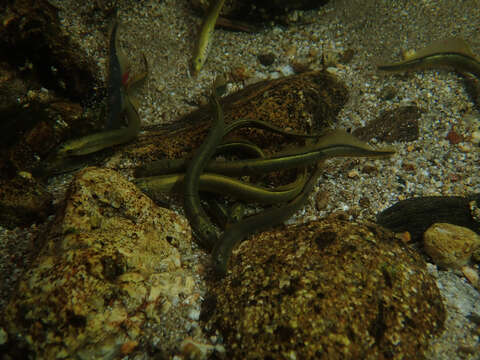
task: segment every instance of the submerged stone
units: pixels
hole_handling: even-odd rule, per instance
[[[427,229],[424,235],[424,248],[427,253],[432,259],[434,263],[444,268],[453,268],[457,269],[468,264],[475,252],[480,249],[480,236],[470,229],[452,224],[446,223],[435,223]]]
[[[195,282],[191,271],[182,266],[181,255],[191,247],[191,235],[186,220],[169,210],[158,207],[132,184],[114,171],[106,169],[88,168],[77,174],[66,197],[64,204],[47,235],[46,242],[32,266],[25,274],[3,315],[2,326],[8,334],[9,341],[2,350],[6,350],[13,358],[60,359],[111,359],[132,352],[145,338],[144,328],[147,322],[172,327],[171,323],[181,324],[180,317],[192,310],[191,306],[182,302],[195,290]],[[164,330],[175,337],[182,336],[180,329],[176,332]],[[168,349],[168,339],[159,335],[163,345]]]
[[[216,300],[208,317],[210,326],[218,329],[225,336],[227,356],[237,359],[421,359],[431,337],[442,329],[445,317],[445,310],[435,281],[426,269],[425,263],[418,254],[393,238],[393,235],[375,226],[368,227],[337,220],[325,220],[263,233],[242,244],[232,260],[231,272],[213,290]]]

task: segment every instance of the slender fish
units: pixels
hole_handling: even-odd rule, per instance
[[[115,145],[123,144],[136,138],[140,130],[141,121],[135,106],[132,102],[134,100],[127,96],[126,96],[124,101],[125,107],[125,112],[128,122],[128,126],[123,128],[105,131],[70,140],[61,145],[56,154],[56,158],[61,158],[86,155],[90,154]]]
[[[193,54],[193,57],[191,63],[191,72],[193,76],[197,76],[204,64],[208,55],[209,50],[213,35],[215,24],[222,8],[224,4],[225,0],[212,0],[212,3],[205,17],[201,27]]]
[[[213,122],[209,132],[201,146],[197,150],[193,157],[189,162],[186,171],[184,181],[184,207],[186,215],[192,228],[197,235],[199,244],[203,247],[208,250],[212,249],[217,239],[217,235],[214,227],[205,212],[200,202],[199,191],[199,179],[206,165],[214,154],[217,146],[221,143],[223,136],[225,127],[223,110],[219,102],[217,91],[217,86],[214,85],[210,99],[213,112]]]
[[[122,116],[125,109],[125,86],[128,75],[126,61],[123,55],[120,54],[117,32],[118,26],[118,21],[115,19],[112,24],[110,32],[109,41],[108,71],[107,82],[107,110],[106,129],[117,129],[123,125]]]
[[[422,69],[430,69],[440,67],[452,68],[460,72],[467,71],[480,78],[480,60],[474,55],[469,46],[463,39],[455,38],[442,40],[437,41],[424,48],[406,56],[404,60],[396,63],[378,65],[379,70],[390,72],[399,72]]]
[[[199,178],[199,190],[219,194],[233,196],[243,201],[249,201],[268,204],[280,203],[290,201],[300,193],[305,181],[305,176],[302,172],[294,181],[290,183],[277,188],[269,188],[242,181],[234,178],[212,173],[202,173]],[[180,191],[185,178],[184,174],[172,174],[135,179],[134,182],[141,190],[153,196],[158,193],[170,192],[173,190]]]
[[[225,231],[214,248],[212,256],[213,258],[213,265],[217,275],[222,277],[226,274],[229,260],[234,247],[240,242],[250,235],[257,232],[262,231],[280,224],[289,218],[304,205],[318,178],[321,172],[321,167],[318,163],[310,178],[303,188],[300,194],[285,206],[272,208],[256,215],[251,216],[229,226]]]
[[[310,134],[306,134],[293,131],[287,131],[280,127],[261,120],[247,119],[240,119],[227,125],[223,136],[227,135],[231,132],[240,128],[247,127],[251,127],[270,131],[281,135],[302,138],[318,138],[326,134],[325,132]],[[135,176],[142,177],[165,174],[184,171],[187,160],[183,159],[160,159],[152,162],[146,165],[142,165],[135,169]],[[223,147],[230,147],[229,143],[227,143],[218,145],[217,149],[221,149]]]
[[[267,172],[289,169],[310,165],[325,158],[334,157],[344,157],[348,156],[361,157],[384,157],[389,156],[395,153],[394,149],[389,147],[378,149],[370,147],[368,144],[341,130],[333,130],[320,138],[315,143],[278,153],[270,157],[255,159],[247,159],[228,161],[211,161],[205,167],[205,172],[220,174],[230,176],[240,176],[248,174],[259,174]],[[177,173],[185,171],[186,161],[183,159],[175,159],[171,160],[160,160],[155,162],[155,167],[156,173],[160,174]]]

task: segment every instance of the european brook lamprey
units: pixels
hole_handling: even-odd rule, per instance
[[[240,119],[231,123],[226,126],[224,136],[235,130],[246,127],[250,127],[265,130],[282,135],[291,137],[304,138],[308,139],[309,138],[317,139],[322,136],[324,132],[320,133],[306,134],[293,131],[287,131],[284,129],[264,121],[251,119]],[[135,171],[135,176],[142,177],[151,176],[184,171],[186,162],[182,159],[175,160],[161,159],[139,167]],[[234,146],[234,145],[231,141],[221,144],[216,148],[219,153],[222,149]],[[253,147],[250,147],[251,150],[256,151]]]
[[[279,187],[273,188],[267,188],[242,181],[234,178],[212,173],[202,173],[199,178],[199,190],[224,195],[228,195],[233,196],[243,201],[247,201],[268,204],[287,202],[291,200],[299,194],[305,182],[305,175],[299,175],[292,183]],[[154,197],[156,193],[161,193],[170,192],[173,190],[180,191],[184,180],[184,174],[171,174],[169,175],[157,176],[135,179],[134,182],[142,191]]]
[[[330,157],[385,157],[394,154],[394,148],[375,149],[352,135],[340,130],[333,130],[319,138],[317,141],[307,145],[282,152],[266,158],[225,161],[212,161],[205,166],[205,172],[220,174],[230,176],[240,176],[248,174],[257,174],[306,166]],[[185,171],[187,160],[181,159],[175,159],[171,160],[156,161],[156,170],[158,174],[180,173]]]
[[[70,140],[64,143],[58,150],[56,154],[56,158],[62,158],[87,155],[115,145],[126,143],[136,138],[140,130],[141,121],[132,98],[125,96],[125,112],[128,122],[128,127],[96,133],[79,138]]]
[[[118,21],[115,19],[112,24],[110,32],[109,41],[108,67],[107,86],[107,110],[106,129],[114,129],[119,128],[122,124],[122,114],[125,108],[124,104],[126,77],[128,76],[126,63],[122,54],[120,54],[120,49],[118,43],[117,28],[118,30]]]
[[[200,30],[196,44],[193,54],[191,66],[191,72],[193,76],[198,75],[204,64],[208,55],[209,50],[212,39],[216,21],[224,4],[225,0],[212,0],[212,4],[209,9],[205,17]]]
[[[70,140],[61,145],[54,155],[57,160],[66,158],[86,155],[91,154],[104,149],[110,147],[128,142],[136,138],[140,130],[141,121],[137,111],[138,105],[133,93],[137,86],[143,82],[147,76],[148,72],[148,65],[144,56],[145,71],[133,78],[129,79],[125,63],[117,54],[117,39],[116,35],[118,24],[115,19],[111,32],[110,39],[110,53],[109,66],[107,108],[107,114],[106,125],[109,130],[96,133],[79,138]],[[122,120],[124,114],[127,120],[127,126],[122,128]]]
[[[184,182],[184,206],[185,212],[192,228],[196,234],[201,245],[208,250],[212,249],[217,239],[217,235],[214,227],[205,212],[200,202],[199,191],[199,179],[206,165],[214,154],[218,145],[221,143],[225,129],[224,117],[223,110],[220,104],[217,92],[219,87],[215,84],[210,97],[210,101],[213,112],[213,121],[210,130],[201,146],[197,150],[193,157],[189,162],[186,170]]]
[[[422,49],[417,51],[410,55],[405,56],[404,60],[399,62],[390,64],[378,65],[379,70],[391,72],[399,72],[422,69],[430,69],[440,67],[452,68],[460,72],[469,72],[480,78],[480,61],[472,52],[468,44],[462,39],[455,38],[437,41]]]
[[[225,231],[214,248],[212,256],[214,268],[218,276],[223,276],[226,274],[229,260],[234,247],[240,242],[250,235],[256,232],[262,231],[280,224],[289,218],[298,210],[303,206],[312,190],[321,172],[321,167],[318,163],[310,178],[303,188],[300,194],[290,202],[283,206],[270,209],[256,215],[251,216],[229,226]]]

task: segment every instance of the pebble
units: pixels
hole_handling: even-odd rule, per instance
[[[424,234],[424,249],[434,262],[441,267],[457,269],[468,264],[474,252],[480,248],[480,236],[468,228],[446,223],[434,223]]]

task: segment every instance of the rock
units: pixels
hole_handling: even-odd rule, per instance
[[[240,119],[257,119],[291,131],[306,133],[314,131],[320,132],[335,123],[338,114],[348,100],[348,88],[336,75],[322,71],[312,71],[305,73],[257,82],[220,99],[224,112],[225,122],[229,124]],[[141,137],[134,143],[126,145],[120,155],[125,159],[133,160],[147,165],[153,159],[172,159],[184,157],[200,146],[209,130],[211,122],[211,107],[206,105],[191,113],[187,114],[170,125],[160,125],[149,131],[149,136]],[[259,146],[267,155],[280,151],[299,143],[298,140],[264,130],[249,127],[236,130],[229,135],[234,138],[245,138]],[[136,177],[143,177],[152,175],[144,166],[136,170]],[[109,162],[108,167],[118,166]],[[120,158],[116,161],[121,162]]]
[[[221,15],[236,20],[234,19],[249,23],[256,23],[260,22],[264,23],[277,22],[288,24],[300,21],[296,10],[306,10],[318,8],[328,3],[328,0],[258,0],[253,2],[249,0],[235,0],[226,2],[221,11]],[[191,0],[192,6],[204,12],[213,1],[207,0]]]
[[[446,222],[460,226],[466,227],[480,233],[480,217],[476,214],[480,212],[477,203],[480,203],[480,194],[472,194],[467,197],[455,196],[431,196],[417,197],[399,201],[399,202],[377,214],[377,223],[396,233],[408,231],[411,235],[414,241],[421,241],[425,232],[433,224]]]
[[[19,171],[32,171],[38,166],[39,159],[43,158],[58,145],[67,139],[83,135],[99,128],[99,116],[93,106],[102,96],[97,79],[100,73],[99,63],[88,55],[82,47],[75,43],[63,27],[57,15],[59,9],[50,4],[47,0],[15,0],[0,4],[0,12],[2,16],[2,26],[0,26],[0,178],[12,177]]]
[[[4,313],[3,327],[8,333],[8,353],[15,358],[31,356],[37,359],[69,358],[74,359],[111,359],[121,354],[130,354],[145,337],[144,329],[147,323],[174,330],[156,330],[163,351],[171,351],[180,339],[188,335],[179,317],[187,318],[187,314],[192,311],[192,299],[187,300],[195,288],[193,274],[182,265],[181,253],[188,253],[191,246],[191,234],[186,220],[169,210],[158,207],[132,184],[114,171],[105,169],[88,168],[77,174],[67,194],[63,209],[58,214],[47,236],[46,242],[32,266],[25,274]]]
[[[210,308],[208,324],[224,335],[228,359],[421,359],[431,337],[442,329],[445,318],[444,306],[434,279],[428,272],[424,262],[417,253],[393,238],[392,234],[372,225],[368,227],[337,220],[329,219],[263,233],[242,244],[232,259],[231,273],[211,290],[216,301]]]
[[[58,9],[45,0],[14,0],[5,5],[0,5],[2,12],[2,25],[0,29],[0,60],[5,60],[16,67],[25,66],[29,77],[34,77],[41,83],[43,87],[64,94],[72,100],[82,101],[93,95],[95,79],[94,74],[98,72],[98,67],[95,61],[88,56],[79,46],[72,41],[64,30],[58,17]]]
[[[386,111],[383,113],[376,119],[368,123],[365,127],[356,129],[353,134],[362,140],[368,141],[375,137],[378,141],[391,143],[397,141],[413,141],[418,139],[419,133],[419,127],[418,122],[421,116],[422,111],[417,106],[405,106],[392,110]]]
[[[460,268],[468,263],[473,255],[480,247],[480,236],[473,231],[467,228],[447,223],[436,223],[427,229],[424,235],[424,248],[427,253],[437,265],[446,268]]]
[[[11,229],[17,226],[25,226],[33,222],[37,222],[45,220],[47,216],[53,212],[52,197],[41,183],[30,177],[18,176],[10,180],[0,179],[0,225],[4,226]]]

